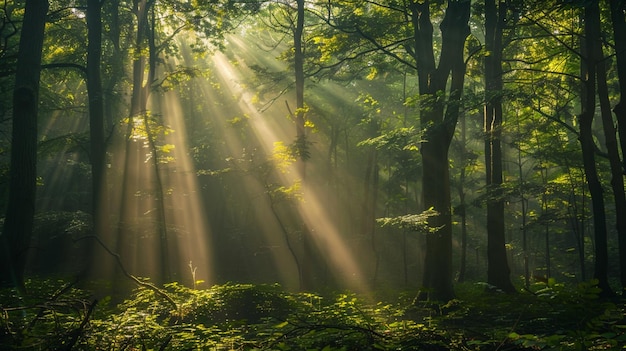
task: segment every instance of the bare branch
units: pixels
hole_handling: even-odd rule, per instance
[[[178,310],[178,307],[175,301],[168,295],[163,291],[154,285],[150,283],[142,281],[127,271],[122,263],[120,255],[114,252],[105,245],[98,236],[94,235],[88,235],[72,240],[75,242],[85,239],[92,239],[96,241],[105,251],[115,258],[118,266],[121,270],[124,275],[135,282],[139,286],[147,288],[153,291],[160,296],[169,302],[174,308],[174,309]]]

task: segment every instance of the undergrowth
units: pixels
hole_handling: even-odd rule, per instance
[[[534,286],[532,291],[509,295],[490,290],[480,284],[457,285],[457,299],[441,304],[396,297],[389,302],[370,302],[355,294],[341,293],[326,295],[287,292],[277,285],[226,284],[204,289],[192,289],[176,283],[167,284],[158,290],[140,287],[119,304],[113,304],[110,298],[94,301],[90,294],[63,281],[33,280],[28,282],[28,296],[21,296],[12,290],[3,290],[0,296],[0,350],[319,350],[323,351],[346,350],[626,350],[626,324],[623,302],[599,299],[599,289],[593,281],[570,287],[554,283]]]

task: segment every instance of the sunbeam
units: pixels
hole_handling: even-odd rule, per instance
[[[345,288],[349,288],[355,291],[365,292],[369,290],[365,279],[354,256],[353,252],[346,243],[342,234],[326,209],[325,201],[316,195],[318,189],[305,185],[302,200],[298,202],[298,213],[313,236],[315,245],[325,258],[335,281]],[[253,103],[253,94],[237,84],[242,78],[236,67],[221,53],[216,53],[213,59],[218,70],[228,84],[228,88],[233,96],[238,96],[238,104],[240,109],[250,116],[249,123],[256,136],[263,146],[265,154],[272,154],[275,143],[281,141],[293,139],[292,123],[289,123],[284,116],[284,122],[279,124],[267,116],[268,112],[261,114]],[[289,172],[279,172],[282,185],[288,186],[301,180],[295,178],[296,171]],[[287,115],[287,111],[282,111],[283,116]],[[272,109],[273,113],[281,113],[276,111]]]
[[[166,182],[168,191],[167,206],[170,215],[167,222],[170,227],[170,237],[173,241],[172,252],[176,272],[185,272],[189,275],[180,277],[180,281],[188,281],[192,279],[191,284],[196,287],[200,280],[212,285],[215,281],[213,269],[214,265],[213,256],[212,232],[206,220],[204,205],[200,198],[200,192],[195,168],[187,152],[188,146],[185,121],[180,102],[175,92],[167,92],[161,102],[160,107],[163,114],[163,123],[171,127],[174,131],[166,136],[166,145],[174,145],[169,152],[173,155],[166,165],[164,173],[168,175]]]

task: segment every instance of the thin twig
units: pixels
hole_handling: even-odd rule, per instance
[[[97,304],[97,300],[94,300],[90,305],[79,327],[70,333],[71,338],[67,344],[63,349],[68,351],[72,349],[78,340],[90,318]]]
[[[73,281],[66,284],[53,294],[48,300],[48,302],[55,301],[66,292],[70,290],[76,283],[77,279]],[[34,326],[40,318],[42,318],[46,310],[45,305],[43,305],[37,314],[31,321],[25,329],[25,330],[29,330],[34,327]],[[25,308],[30,308],[29,306]]]

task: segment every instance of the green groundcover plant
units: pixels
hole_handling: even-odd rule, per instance
[[[88,292],[63,281],[30,280],[25,297],[12,290],[3,290],[0,299],[0,350],[333,350],[624,350],[626,343],[626,324],[623,302],[599,299],[596,282],[592,281],[569,287],[553,282],[534,286],[532,290],[509,295],[493,291],[483,284],[466,284],[457,286],[458,299],[443,303],[416,301],[409,293],[379,299],[393,302],[379,302],[351,293],[316,294],[287,292],[278,285],[226,284],[203,289],[188,288],[178,283],[157,287],[146,282],[117,304],[109,297],[96,301]]]

